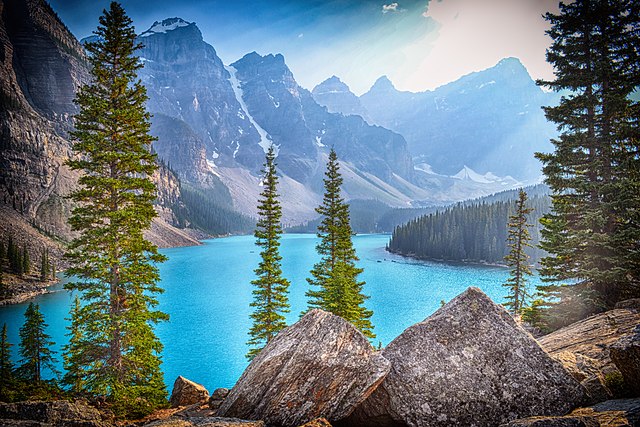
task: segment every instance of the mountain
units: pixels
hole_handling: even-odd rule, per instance
[[[360,100],[373,122],[404,135],[416,163],[426,163],[438,174],[453,175],[467,166],[483,175],[489,172],[498,176],[512,176],[518,180],[537,181],[541,174],[539,162],[532,157],[535,151],[550,151],[552,147],[549,140],[557,134],[556,127],[545,119],[541,106],[557,104],[558,94],[543,92],[530,77],[525,67],[515,58],[506,58],[490,69],[469,74],[453,82],[431,91],[416,93],[398,91],[387,77],[382,76]]]
[[[336,113],[340,113],[346,115],[357,115],[362,117],[366,121],[370,123],[371,121],[366,110],[357,96],[350,91],[349,87],[336,76],[333,76],[317,85],[312,91],[313,98],[319,104],[326,107],[329,112]]]
[[[72,117],[78,110],[73,102],[77,90],[90,79],[89,68],[83,48],[44,0],[26,0],[0,3],[0,207],[3,219],[0,229],[0,239],[5,242],[10,234],[20,245],[26,244],[33,258],[42,251],[43,246],[50,247],[53,258],[59,258],[62,252],[58,241],[70,239],[73,235],[67,221],[73,206],[67,196],[76,188],[79,174],[65,166],[71,152],[70,132],[72,128]],[[160,215],[148,235],[156,243],[164,246],[196,243],[192,238],[174,227],[176,219],[172,212],[172,206],[180,204],[179,182],[171,171],[161,167],[153,177],[158,187],[157,209]]]
[[[340,156],[345,180],[345,195],[349,198],[376,198],[395,206],[405,206],[414,200],[428,198],[428,193],[413,184],[414,174],[412,160],[403,137],[382,127],[369,125],[360,117],[331,113],[317,103],[310,92],[298,85],[282,55],[260,55],[254,52],[225,67],[212,46],[206,43],[196,25],[177,17],[155,22],[150,29],[140,34],[138,40],[144,45],[139,54],[145,66],[139,74],[149,93],[148,109],[152,115],[152,132],[159,138],[154,146],[160,157],[186,182],[207,192],[224,193],[226,188],[231,197],[233,208],[249,215],[256,215],[256,201],[260,190],[259,177],[266,147],[273,142],[278,148],[278,164],[285,222],[298,222],[315,216],[314,209],[321,197],[324,167],[329,149],[333,146]]]

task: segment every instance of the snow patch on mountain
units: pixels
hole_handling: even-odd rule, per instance
[[[451,177],[452,178],[461,180],[466,181],[472,181],[478,183],[486,184],[499,183],[503,185],[515,186],[522,184],[511,176],[500,177],[490,172],[483,175],[479,174],[469,167],[465,165],[459,172]]]
[[[170,18],[162,21],[155,21],[151,27],[151,28],[140,34],[140,37],[146,37],[150,36],[154,34],[163,33],[174,30],[180,27],[185,27],[193,24],[180,18]]]
[[[236,99],[240,105],[242,110],[238,112],[238,117],[247,118],[257,131],[260,137],[259,145],[262,147],[265,154],[272,143],[272,139],[262,127],[257,123],[249,112],[246,104],[243,98],[243,91],[240,83],[236,75],[237,71],[233,66],[225,66],[225,69],[230,73],[230,82]],[[234,154],[234,159],[239,147],[239,143]]]

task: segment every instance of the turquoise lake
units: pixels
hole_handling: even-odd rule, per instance
[[[245,359],[252,287],[250,283],[259,259],[259,251],[252,236],[235,236],[204,241],[202,246],[165,249],[160,251],[170,259],[160,267],[164,294],[159,296],[161,310],[170,315],[171,320],[158,326],[157,333],[164,344],[163,369],[169,390],[178,374],[204,385],[211,391],[219,387],[232,387],[248,363]],[[448,301],[470,286],[478,286],[496,302],[502,302],[505,290],[501,285],[508,276],[508,269],[496,267],[417,261],[390,254],[384,250],[389,235],[359,235],[354,237],[354,243],[364,272],[360,277],[366,281],[365,293],[370,296],[366,306],[374,311],[372,319],[377,337],[372,343],[386,345],[409,326],[424,319],[438,309],[442,300]],[[289,323],[295,322],[306,307],[307,276],[309,271],[318,258],[315,252],[316,236],[303,234],[283,235],[281,250],[284,274],[291,282]],[[66,342],[65,329],[72,297],[69,292],[62,290],[35,298],[49,325],[48,332],[56,342],[57,357],[61,360],[60,348]],[[27,303],[0,307],[0,324],[7,322],[13,358],[18,359],[18,330],[22,323]],[[533,277],[529,286],[539,284],[539,278]]]

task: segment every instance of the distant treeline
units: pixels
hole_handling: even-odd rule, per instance
[[[508,254],[507,239],[507,227],[509,216],[515,212],[515,200],[502,200],[499,196],[493,202],[481,201],[460,203],[441,211],[419,217],[395,228],[387,248],[394,253],[426,259],[496,263],[502,263],[504,256]],[[550,198],[545,195],[534,195],[526,204],[534,210],[529,217],[533,248],[528,248],[527,252],[531,257],[532,263],[536,263],[545,253],[537,247],[541,226],[538,220],[550,209]]]
[[[241,234],[247,234],[253,231],[255,227],[255,219],[237,212],[226,204],[227,195],[216,194],[215,192],[198,189],[181,182],[180,187],[182,204],[171,207],[181,227],[190,226],[201,230],[212,235]]]

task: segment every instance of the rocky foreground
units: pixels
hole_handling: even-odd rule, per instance
[[[252,362],[232,390],[218,389],[211,396],[204,387],[182,377],[176,379],[170,403],[171,407],[134,424],[140,426],[169,427],[211,426],[240,427],[279,426],[283,427],[372,426],[390,427],[403,426],[503,426],[507,427],[544,426],[640,426],[640,350],[640,301],[631,301],[612,311],[594,316],[544,337],[537,341],[516,323],[507,312],[476,288],[470,288],[424,321],[410,327],[381,351],[375,351],[363,335],[343,319],[320,310],[312,310],[296,323],[279,333]],[[0,404],[0,426],[54,426],[109,427],[114,421],[82,402],[24,402],[13,404]],[[622,393],[636,398],[611,400]]]

